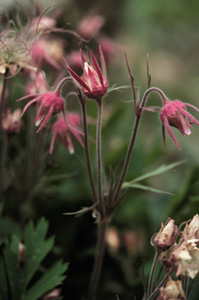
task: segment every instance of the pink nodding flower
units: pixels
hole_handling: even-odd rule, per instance
[[[70,68],[66,60],[65,59],[66,67],[67,69],[74,80],[77,86],[81,88],[85,95],[89,98],[99,101],[104,95],[107,92],[108,84],[106,76],[106,66],[104,57],[100,45],[99,48],[101,62],[102,70],[101,70],[95,57],[92,51],[90,51],[91,58],[91,62],[90,64],[87,62],[82,54],[83,75],[80,77]]]
[[[50,148],[50,154],[52,154],[54,146],[55,141],[56,137],[65,147],[71,154],[74,153],[74,149],[73,136],[77,139],[82,146],[83,146],[81,135],[83,135],[79,128],[80,122],[80,117],[78,114],[74,113],[68,113],[66,116],[66,120],[62,117],[61,117],[56,121],[52,127],[52,138]]]
[[[166,98],[164,100],[164,105],[160,112],[160,117],[162,122],[163,142],[165,148],[165,126],[168,133],[178,148],[181,150],[181,149],[172,130],[171,130],[170,126],[176,127],[183,135],[190,135],[192,126],[190,125],[194,123],[199,126],[199,121],[194,118],[186,109],[186,106],[188,106],[199,112],[198,108],[188,103],[184,103],[178,100],[170,101]]]
[[[57,90],[53,92],[47,92],[40,95],[36,97],[36,95],[30,95],[20,98],[18,101],[31,97],[35,96],[24,108],[22,113],[22,117],[23,115],[30,105],[37,102],[38,107],[37,109],[37,113],[35,121],[36,121],[35,125],[38,126],[40,125],[39,130],[38,128],[37,133],[44,127],[52,115],[55,114],[62,112],[64,113],[64,101],[60,94],[61,93]]]

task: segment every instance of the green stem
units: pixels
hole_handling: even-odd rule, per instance
[[[88,135],[87,122],[86,105],[85,103],[81,102],[80,102],[82,110],[83,119],[84,135],[85,149],[85,153],[87,165],[88,174],[91,188],[92,192],[93,200],[94,203],[97,203],[97,195],[96,193],[94,181],[92,172],[90,158],[90,154],[88,140]]]
[[[96,255],[93,270],[90,282],[89,289],[89,300],[95,300],[96,298],[101,273],[103,260],[104,256],[105,244],[106,233],[108,224],[108,219],[103,219],[105,220],[100,220],[98,224],[98,239],[97,244]]]

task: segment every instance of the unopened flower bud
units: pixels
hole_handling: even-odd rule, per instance
[[[168,219],[165,224],[164,226],[163,223],[162,223],[160,231],[152,237],[151,242],[151,244],[157,248],[157,251],[161,252],[166,250],[168,249],[175,243],[178,232],[177,226],[174,224],[174,220],[170,219]]]

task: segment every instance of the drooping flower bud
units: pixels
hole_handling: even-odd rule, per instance
[[[170,101],[166,98],[164,100],[164,105],[160,112],[160,117],[162,122],[163,130],[163,142],[165,147],[165,127],[170,136],[178,148],[181,150],[181,149],[173,132],[170,127],[171,126],[175,127],[184,135],[190,135],[192,126],[190,125],[193,123],[199,126],[199,121],[194,118],[186,109],[186,106],[192,107],[194,109],[199,112],[198,108],[190,104],[186,103],[184,103],[178,100]]]
[[[151,240],[151,244],[157,248],[157,251],[162,252],[168,249],[175,243],[178,233],[178,229],[176,225],[174,224],[174,220],[170,219],[168,219],[165,224],[165,225],[162,223],[160,231],[153,236]]]
[[[38,132],[44,127],[52,115],[55,114],[62,112],[64,113],[64,101],[60,94],[60,90],[55,90],[54,92],[50,92],[44,93],[36,97],[27,104],[24,108],[22,114],[23,115],[30,105],[37,102],[38,107],[37,109],[37,113],[35,121],[36,121],[35,125],[37,126],[41,125],[37,131]],[[28,96],[23,97],[20,99],[18,101],[32,97],[32,95],[28,95]]]
[[[74,153],[74,147],[73,136],[77,139],[82,146],[83,146],[81,135],[83,135],[79,128],[80,122],[80,117],[78,114],[72,113],[68,113],[66,116],[67,124],[65,121],[63,117],[61,117],[53,124],[52,129],[52,138],[50,148],[50,154],[52,154],[54,146],[55,140],[56,139],[58,139],[65,147],[71,154]]]

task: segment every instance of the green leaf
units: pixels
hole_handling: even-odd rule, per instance
[[[4,254],[5,262],[7,273],[10,289],[11,295],[12,295],[11,299],[14,300],[18,300],[21,298],[23,287],[23,279],[20,268],[19,263],[19,256],[18,258],[19,252],[19,239],[15,236],[13,236],[10,242],[7,242],[4,250]]]
[[[25,296],[24,300],[35,300],[39,299],[42,295],[51,290],[57,286],[61,284],[66,277],[67,276],[62,274],[67,270],[68,266],[68,264],[67,263],[63,264],[62,261],[59,261],[56,263],[48,270],[46,272],[42,277],[43,278],[39,279],[33,287],[29,289]]]
[[[164,194],[173,195],[172,193],[165,191],[154,188],[147,186],[139,184],[128,183],[124,183],[123,186],[123,188],[135,188],[144,190],[153,192],[158,193]]]
[[[26,248],[25,255],[25,287],[26,287],[35,273],[39,267],[41,262],[52,248],[54,243],[54,238],[51,238],[47,240],[45,240],[47,232],[48,227],[48,223],[42,218],[38,223],[36,227],[34,229],[33,222],[30,222],[27,226],[25,232],[25,244]]]
[[[19,226],[16,222],[9,218],[5,217],[1,218],[0,219],[0,244],[4,242],[13,235],[15,235],[19,237],[20,238],[22,234],[21,235],[21,230]]]
[[[141,176],[136,178],[129,182],[125,182],[124,185],[128,184],[132,184],[136,182],[138,182],[151,177],[159,175],[172,169],[186,162],[187,161],[181,161],[167,165],[163,165],[152,171]]]

